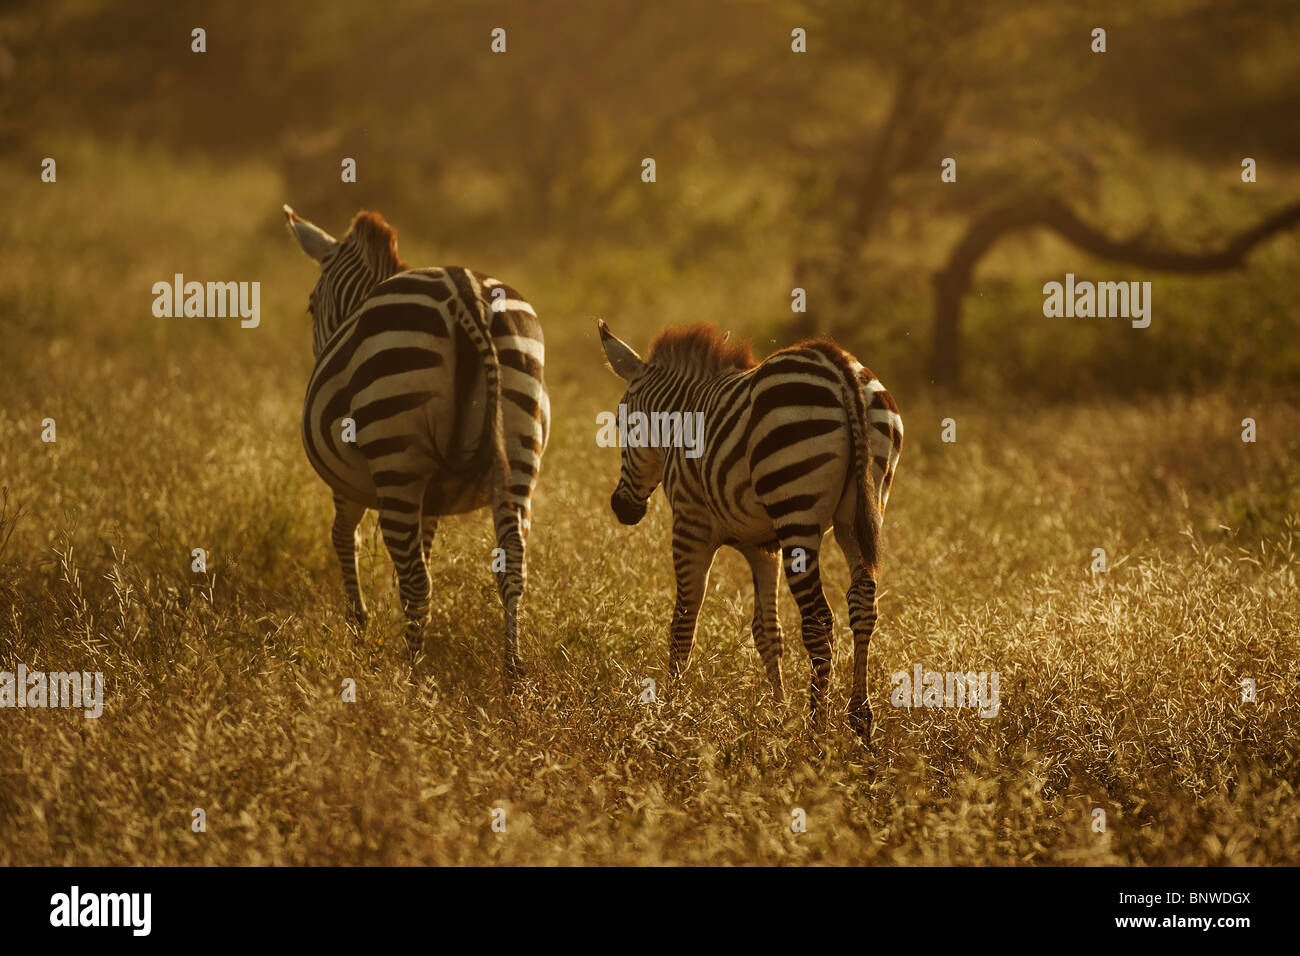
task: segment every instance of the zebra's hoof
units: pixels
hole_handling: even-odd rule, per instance
[[[809,715],[809,723],[814,731],[820,733],[827,729],[828,695],[825,688],[814,686],[810,694]]]
[[[870,738],[873,720],[873,715],[869,704],[864,700],[856,703],[850,702],[849,722],[855,733],[865,742]]]

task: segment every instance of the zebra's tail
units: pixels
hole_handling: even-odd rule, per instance
[[[849,422],[853,447],[852,468],[857,484],[857,490],[854,523],[854,536],[858,544],[863,563],[874,579],[877,575],[880,554],[881,515],[878,508],[875,488],[870,475],[871,456],[868,440],[870,427],[866,397],[857,373],[842,354],[840,366],[844,379],[843,397],[845,411]]]
[[[457,297],[453,297],[457,325],[462,330],[477,352],[484,374],[486,397],[483,429],[476,442],[458,459],[453,448],[451,457],[444,458],[438,454],[435,443],[434,454],[437,466],[454,475],[471,478],[483,475],[494,463],[500,467],[504,481],[506,465],[504,425],[502,417],[500,367],[495,344],[491,336]]]

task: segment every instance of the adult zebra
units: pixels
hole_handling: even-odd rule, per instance
[[[755,594],[752,634],[777,700],[784,699],[781,671],[782,635],[776,611],[780,561],[801,614],[802,639],[812,662],[811,709],[814,722],[821,717],[830,680],[833,618],[821,587],[819,551],[824,533],[831,526],[853,574],[847,596],[855,647],[849,718],[860,735],[869,735],[871,714],[866,685],[867,653],[875,623],[880,526],[902,443],[903,429],[897,406],[875,375],[830,341],[811,341],[777,352],[756,366],[747,345],[730,344],[709,325],[663,331],[653,342],[645,361],[600,322],[599,329],[608,364],[628,383],[620,416],[630,422],[672,422],[671,414],[703,414],[704,439],[696,448],[649,446],[655,427],[621,436],[623,464],[610,504],[621,523],[634,525],[645,515],[647,499],[661,481],[673,512],[672,544],[678,596],[670,630],[670,674],[675,675],[688,663],[698,613],[715,551],[724,544],[740,551],[751,567]]]
[[[314,469],[333,488],[335,509],[332,539],[341,564],[349,612],[358,627],[366,625],[366,610],[357,579],[356,529],[367,507],[378,509],[381,533],[396,568],[412,657],[419,654],[429,605],[430,581],[427,563],[439,516],[469,512],[491,504],[498,546],[492,561],[505,614],[505,665],[508,676],[518,668],[517,615],[526,579],[525,548],[531,521],[531,499],[549,429],[549,400],[543,380],[544,338],[534,310],[515,290],[491,277],[461,267],[409,269],[397,254],[396,232],[377,213],[359,212],[340,241],[285,207],[288,224],[304,252],[320,263],[321,275],[310,296],[316,363],[307,389],[303,420],[304,445]]]

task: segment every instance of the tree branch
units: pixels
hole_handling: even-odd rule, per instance
[[[1081,218],[1057,196],[1036,196],[999,207],[976,220],[955,246],[943,268],[934,275],[935,307],[931,367],[935,381],[942,385],[957,385],[960,374],[960,324],[962,300],[969,288],[976,264],[1005,235],[1033,228],[1046,228],[1099,259],[1165,272],[1201,274],[1243,267],[1249,251],[1269,237],[1300,223],[1300,201],[1293,202],[1229,238],[1219,249],[1205,252],[1179,251],[1153,243],[1144,232],[1122,240],[1111,238]]]

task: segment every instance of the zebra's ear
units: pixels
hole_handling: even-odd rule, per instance
[[[292,231],[300,246],[307,255],[318,261],[322,261],[338,244],[334,238],[310,222],[297,215],[286,203],[282,208]]]
[[[639,374],[645,364],[638,354],[628,345],[612,334],[603,320],[598,320],[598,327],[607,359],[612,370],[625,380],[629,380]]]

